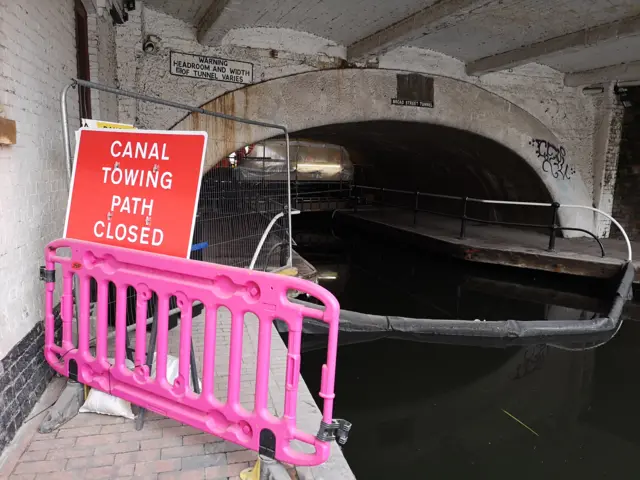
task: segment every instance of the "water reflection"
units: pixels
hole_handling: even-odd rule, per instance
[[[627,321],[612,342],[594,351],[568,352],[542,345],[506,349],[438,345],[398,339],[355,340],[339,349],[335,415],[354,422],[345,453],[356,476],[363,479],[438,478],[638,478],[635,459],[640,450],[639,420],[633,407],[639,400],[637,347],[640,337],[637,323]],[[607,310],[603,282],[570,280],[542,274],[519,274],[467,263],[454,262],[343,232],[338,239],[316,219],[309,225],[296,224],[298,250],[322,272],[333,272],[320,283],[337,295],[344,309],[373,313],[417,317],[503,320],[590,318]],[[319,390],[318,375],[326,353],[318,348],[307,348],[302,363],[303,376],[313,394]],[[302,345],[321,345],[316,335],[307,335]]]

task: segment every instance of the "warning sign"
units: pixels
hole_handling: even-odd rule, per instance
[[[241,84],[249,84],[253,82],[253,65],[247,62],[230,60],[216,57],[189,54],[171,51],[170,54],[170,71],[172,75],[181,76]]]
[[[79,133],[65,228],[65,237],[181,257],[189,257],[207,139],[207,132],[122,130],[82,128]]]
[[[83,118],[81,122],[82,127],[97,128],[123,129],[135,129],[134,125],[121,123],[103,121],[90,119],[85,119]]]

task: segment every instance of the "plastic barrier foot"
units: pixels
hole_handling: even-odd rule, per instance
[[[284,466],[277,461],[261,455],[256,462],[253,468],[249,468],[242,471],[240,475],[241,480],[291,480],[291,477]]]
[[[41,422],[39,429],[39,433],[49,433],[57,429],[62,425],[77,415],[84,401],[84,385],[74,381],[67,381],[67,385],[54,405]]]
[[[241,471],[239,476],[241,480],[260,480],[260,459],[258,459],[254,466]]]

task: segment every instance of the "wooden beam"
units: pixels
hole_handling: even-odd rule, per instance
[[[631,81],[640,80],[640,61],[636,61],[623,64],[608,66],[591,70],[569,73],[565,75],[564,80],[565,86],[574,87],[619,81]]]
[[[446,23],[451,25],[464,18],[470,10],[488,2],[488,0],[437,0],[435,3],[371,35],[357,41],[347,48],[347,56],[349,60],[361,59],[370,55],[378,55],[408,43],[432,32],[438,27]]]
[[[230,29],[229,26],[221,29],[216,27],[216,25],[221,23],[221,19],[230,0],[214,0],[209,7],[198,24],[197,27],[197,38],[200,43],[204,45],[216,45]]]
[[[478,59],[467,64],[466,69],[468,75],[480,75],[515,67],[536,61],[543,57],[561,52],[568,52],[591,47],[604,42],[634,35],[640,33],[640,15],[614,22],[570,33],[524,46],[498,54]]]
[[[12,145],[16,143],[17,138],[16,127],[16,121],[0,117],[0,145]]]

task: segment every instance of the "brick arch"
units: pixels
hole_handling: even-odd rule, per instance
[[[529,113],[501,97],[477,86],[460,80],[439,76],[434,77],[434,108],[393,106],[390,101],[396,94],[398,71],[377,69],[337,69],[302,73],[248,86],[222,95],[204,104],[203,108],[247,118],[285,125],[292,132],[330,124],[389,120],[429,123],[468,131],[493,140],[515,152],[539,177],[549,191],[551,198],[561,203],[591,205],[590,195],[578,171],[572,170],[569,159],[557,155],[558,150],[564,151],[560,142],[550,129]],[[208,170],[224,157],[243,145],[257,142],[281,134],[278,130],[243,124],[191,113],[176,125],[175,129],[208,131],[211,139],[208,148],[206,162]],[[560,210],[560,220],[563,225],[592,228],[592,214],[573,210]]]

